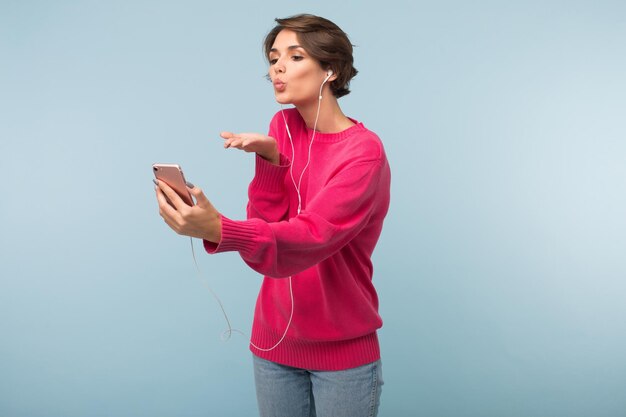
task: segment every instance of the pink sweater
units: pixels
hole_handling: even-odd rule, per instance
[[[256,355],[271,361],[299,368],[321,370],[340,370],[360,366],[380,359],[380,353],[376,330],[383,325],[378,312],[378,298],[372,282],[373,269],[371,256],[380,235],[390,198],[390,169],[379,137],[354,119],[355,125],[339,133],[326,134],[317,132],[311,150],[311,160],[302,180],[301,190],[302,204],[301,214],[297,215],[298,197],[288,169],[293,165],[293,177],[297,183],[306,164],[312,129],[308,128],[296,109],[287,109],[285,114],[294,142],[295,158],[280,111],[271,120],[269,135],[277,140],[280,152],[280,166],[276,166],[257,156],[255,175],[249,186],[248,220],[238,221],[222,216],[222,239],[218,245],[205,241],[205,248],[210,253],[236,251],[251,268],[265,276],[257,301],[251,339],[258,347],[271,348],[280,339],[288,322],[291,309],[288,279],[281,279],[291,276],[295,306],[291,325],[285,338],[275,349],[265,353],[251,346],[251,351]]]

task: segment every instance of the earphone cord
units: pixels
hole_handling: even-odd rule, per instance
[[[262,348],[253,343],[251,339],[249,344],[258,350],[266,352],[270,351],[276,348],[285,338],[292,321],[294,310],[294,301],[292,283],[292,278],[290,275],[289,280],[289,285],[291,304],[291,310],[289,319],[282,336],[275,345],[269,348]]]
[[[226,322],[228,328],[221,333],[221,341],[228,341],[234,332],[245,336],[245,333],[240,330],[232,328],[231,323],[220,299],[208,284],[202,275],[198,265],[193,244],[193,238],[190,237],[191,250],[194,262],[200,281],[211,294],[218,303]],[[311,160],[311,150],[315,137],[317,124],[321,108],[322,92],[323,87],[328,79],[328,76],[320,86],[318,105],[314,123],[312,137],[309,145],[307,162],[302,171],[297,186],[293,174],[293,160],[290,170],[290,175],[298,196],[298,206],[297,213],[300,214],[301,208],[301,198],[300,189],[302,180]],[[288,322],[280,339],[271,348],[262,348],[253,343],[251,339],[249,344],[258,350],[266,352],[275,349],[284,340],[292,322],[295,307],[292,282],[292,278],[290,275],[289,280],[289,286],[291,305],[291,310]],[[285,117],[283,108],[281,103],[281,113],[284,120],[288,136],[289,137],[292,150],[292,159],[296,155],[291,134]]]
[[[219,305],[226,322],[228,328],[221,333],[220,337],[222,341],[226,341],[230,339],[233,333],[237,333],[245,336],[244,332],[238,329],[232,328],[231,323],[220,299],[210,286],[206,280],[202,275],[196,259],[193,242],[193,238],[190,237],[190,242],[192,254],[198,277],[205,288],[208,290]],[[291,303],[291,311],[288,323],[282,336],[276,344],[270,348],[263,348],[256,346],[250,339],[250,344],[258,350],[263,351],[270,351],[276,348],[284,339],[290,326],[293,317],[294,305],[294,301],[291,277],[289,277],[289,284]]]
[[[326,80],[320,85],[320,87],[317,111],[316,116],[314,123],[312,137],[310,142],[308,151],[307,162],[301,173],[297,186],[293,174],[293,160],[290,169],[290,175],[295,188],[297,192],[298,200],[298,206],[297,213],[300,214],[301,210],[301,203],[302,203],[300,191],[301,186],[301,182],[304,174],[310,163],[311,159],[311,153],[312,145],[314,141],[316,133],[316,128],[319,117],[321,107],[322,95],[322,90]],[[292,158],[294,158],[295,152],[294,146],[292,138],[287,122],[282,104],[280,104],[281,112],[285,125],[288,136],[289,137],[292,150]]]
[[[193,239],[194,238],[190,237],[190,242],[192,254],[197,273],[199,278],[201,282],[210,293],[217,302],[218,303],[224,317],[228,328],[221,333],[220,337],[223,342],[229,340],[233,332],[235,332],[245,336],[245,334],[240,330],[232,328],[230,321],[226,312],[220,299],[208,284],[206,280],[202,275],[197,262],[193,243]]]

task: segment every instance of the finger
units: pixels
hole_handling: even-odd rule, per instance
[[[220,135],[224,140],[225,138],[224,144],[224,148],[226,148],[226,149],[230,147],[230,143],[236,138],[236,135],[234,133],[225,131],[223,132],[221,132]]]
[[[156,189],[157,199],[160,211],[161,216],[167,221],[177,215],[177,211],[170,205],[165,196],[162,190],[158,186],[154,188]]]
[[[244,139],[239,137],[237,137],[228,141],[227,145],[226,143],[225,146],[227,148],[234,148],[241,149]]]
[[[236,147],[241,150],[245,151],[246,152],[250,152],[250,147],[249,147],[253,142],[254,141],[248,138],[249,139],[243,139],[239,141]]]
[[[180,209],[188,206],[172,188],[163,181],[159,181],[158,186],[173,205],[176,211],[179,211]]]
[[[232,137],[245,137],[256,136],[260,136],[260,134],[252,132],[245,132],[237,133],[225,131],[221,132],[220,131],[220,136],[225,139],[228,139]]]
[[[241,148],[242,144],[244,141],[244,139],[239,137],[233,139],[228,147]]]
[[[240,140],[239,136],[235,135],[232,136],[225,140],[224,145],[225,148],[233,147],[233,142]]]
[[[163,217],[164,222],[174,231],[179,234],[181,234],[180,228],[178,222],[175,220],[171,218],[167,217]]]

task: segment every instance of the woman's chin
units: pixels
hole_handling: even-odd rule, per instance
[[[289,98],[281,94],[275,94],[275,99],[278,103],[283,105],[290,104],[291,104],[291,100],[289,100]]]

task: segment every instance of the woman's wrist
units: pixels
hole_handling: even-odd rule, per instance
[[[220,243],[222,236],[222,220],[221,216],[218,212],[217,215],[211,220],[209,224],[208,231],[204,236],[202,236],[203,239],[216,244]]]
[[[280,154],[277,150],[270,156],[260,155],[261,157],[274,165],[280,165]]]

